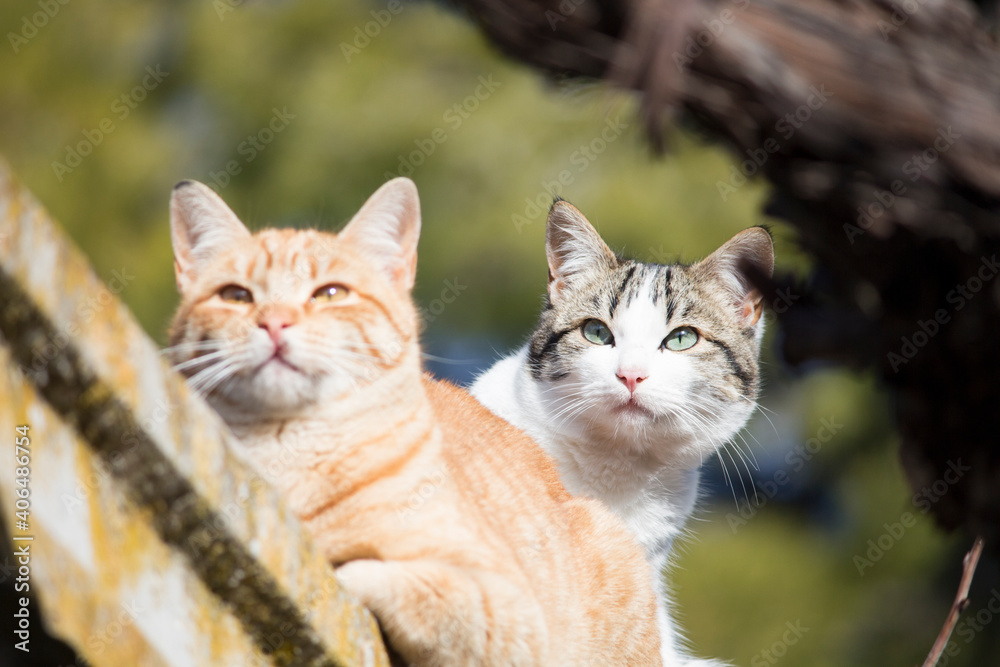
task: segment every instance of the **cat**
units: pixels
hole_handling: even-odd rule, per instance
[[[669,616],[669,597],[662,574],[674,543],[695,506],[701,461],[733,437],[754,411],[759,384],[758,360],[763,327],[761,294],[751,286],[745,267],[751,266],[768,277],[774,265],[771,234],[760,226],[742,231],[704,260],[690,266],[643,263],[615,255],[579,210],[558,198],[547,219],[546,250],[549,269],[547,299],[537,328],[526,345],[495,364],[475,380],[470,393],[491,410],[532,436],[557,462],[562,480],[572,494],[599,499],[624,520],[643,546],[655,577],[664,666],[721,664],[687,657]]]
[[[660,665],[660,651],[651,574],[639,545],[616,517],[596,501],[571,497],[560,482],[554,462],[528,437],[488,411],[464,390],[421,374],[417,312],[410,295],[415,278],[420,212],[417,189],[411,180],[399,177],[382,186],[338,235],[313,230],[267,229],[252,235],[219,197],[205,185],[189,181],[176,185],[171,202],[171,230],[181,303],[170,328],[168,357],[228,423],[247,458],[284,497],[332,564],[342,585],[374,613],[394,650],[411,665]]]

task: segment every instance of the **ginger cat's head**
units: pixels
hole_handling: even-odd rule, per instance
[[[414,183],[399,177],[382,186],[338,235],[314,230],[266,229],[252,235],[216,193],[201,183],[186,180],[175,187],[171,202],[171,228],[177,284],[182,300],[170,330],[169,358],[224,417],[264,421],[292,417],[317,403],[337,399],[349,391],[377,381],[391,369],[410,363],[418,371],[417,318],[409,293],[414,283],[420,222],[419,200]]]

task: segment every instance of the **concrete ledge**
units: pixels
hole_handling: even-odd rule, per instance
[[[94,665],[389,665],[376,624],[370,614],[339,590],[331,569],[305,538],[300,525],[274,493],[228,445],[228,431],[209,407],[187,389],[114,294],[128,277],[124,270],[106,285],[97,278],[80,252],[63,236],[32,196],[15,182],[8,167],[0,161],[0,439],[14,453],[17,426],[29,426],[28,529],[18,529],[15,504],[18,485],[12,466],[0,478],[0,506],[15,547],[30,549],[30,592],[43,606],[48,626]],[[31,625],[42,623],[34,599],[29,607]]]

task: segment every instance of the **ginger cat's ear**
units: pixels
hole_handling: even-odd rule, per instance
[[[417,249],[421,224],[419,197],[415,183],[406,177],[398,177],[384,184],[370,197],[339,235],[340,239],[351,244],[379,270],[394,286],[403,291],[410,291],[415,284]]]
[[[753,227],[740,232],[701,262],[700,266],[717,277],[732,297],[739,318],[744,326],[756,325],[761,316],[763,307],[763,297],[758,290],[754,288],[747,275],[747,268],[751,267],[768,277],[772,276],[774,260],[773,240],[770,234],[764,227]]]
[[[555,298],[566,284],[572,280],[576,275],[594,270],[605,270],[617,266],[617,258],[583,214],[565,200],[557,199],[553,204],[548,215],[546,233],[546,253],[549,267],[548,290],[550,298]]]
[[[233,243],[249,238],[251,233],[216,193],[208,187],[198,181],[182,181],[174,187],[170,202],[171,234],[175,260],[175,270],[178,287],[182,292],[193,282],[199,269],[208,261],[222,250],[231,247]]]

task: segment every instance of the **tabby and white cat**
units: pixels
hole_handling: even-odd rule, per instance
[[[774,260],[770,234],[760,227],[742,231],[707,258],[691,266],[644,263],[616,256],[577,208],[559,199],[552,207],[547,222],[548,296],[538,327],[526,345],[485,372],[471,387],[472,394],[498,415],[527,432],[557,460],[563,482],[571,493],[600,499],[626,522],[644,547],[654,572],[664,665],[715,665],[685,657],[669,616],[667,591],[662,574],[674,541],[682,531],[697,498],[700,464],[741,429],[754,409],[759,384],[758,359],[763,327],[761,295],[751,287],[744,269],[749,265],[770,276]]]
[[[170,208],[177,283],[183,299],[170,331],[170,358],[226,420],[259,472],[282,493],[336,569],[342,584],[374,612],[391,644],[409,665],[659,665],[660,652],[650,571],[638,545],[619,520],[594,500],[571,497],[560,483],[555,464],[527,436],[494,415],[459,388],[424,377],[421,372],[417,313],[411,299],[421,215],[414,183],[400,177],[380,188],[341,233],[268,229],[252,235],[215,193],[200,183],[184,182],[175,188]]]

